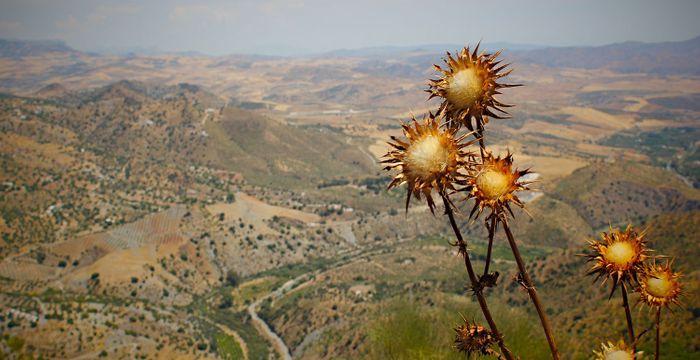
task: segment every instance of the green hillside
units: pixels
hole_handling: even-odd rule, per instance
[[[344,178],[363,178],[377,166],[371,158],[352,143],[352,138],[340,135],[325,129],[305,129],[294,127],[244,109],[226,107],[223,111],[220,121],[207,123],[205,129],[210,136],[207,143],[205,158],[216,166],[220,166],[228,170],[242,173],[247,180],[256,185],[277,187],[308,188],[310,184],[319,184],[325,180]]]
[[[591,227],[596,228],[616,223],[637,222],[647,217],[663,212],[696,210],[700,208],[700,191],[685,184],[677,175],[660,168],[629,162],[597,162],[577,170],[557,184],[551,195],[571,205]]]

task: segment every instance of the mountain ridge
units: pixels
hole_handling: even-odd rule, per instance
[[[5,57],[17,59],[22,57],[44,55],[48,53],[65,53],[73,55],[77,55],[81,52],[69,46],[63,40],[33,40],[29,41],[25,40],[0,39],[0,57]]]
[[[631,41],[593,47],[553,47],[523,52],[513,51],[513,57],[518,61],[525,63],[532,63],[552,67],[570,67],[588,69],[604,68],[626,73],[644,73],[669,74],[688,73],[696,75],[700,73],[700,61],[697,60],[700,55],[700,36],[685,41],[650,43]]]

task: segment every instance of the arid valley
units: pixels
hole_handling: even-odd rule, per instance
[[[390,136],[401,136],[401,124],[437,108],[438,100],[427,100],[427,80],[437,76],[433,68],[451,48],[431,47],[368,48],[294,57],[240,55],[216,56],[171,53],[110,55],[79,51],[59,42],[0,40],[0,330],[0,358],[123,359],[226,359],[465,358],[453,350],[453,329],[463,317],[473,319],[481,316],[440,207],[432,216],[425,202],[416,201],[404,212],[406,188],[386,190],[391,178],[380,163]],[[647,230],[647,238],[657,252],[674,256],[676,267],[683,273],[684,295],[663,329],[665,359],[692,359],[700,350],[700,273],[698,269],[700,218],[700,38],[675,43],[625,43],[596,47],[506,49],[501,56],[514,70],[507,81],[525,85],[504,91],[501,100],[514,105],[510,119],[490,119],[486,132],[493,150],[503,155],[513,151],[516,167],[533,171],[533,190],[522,194],[526,211],[514,208],[513,227],[567,359],[588,359],[599,343],[624,335],[624,317],[610,317],[620,304],[607,300],[610,289],[585,276],[590,265],[580,255],[600,232],[630,223]],[[495,237],[493,268],[501,273],[498,285],[486,291],[511,346],[524,359],[548,359],[547,345],[526,295],[515,279],[514,260],[504,236]],[[487,232],[483,219],[469,220],[472,203],[457,194],[458,220],[477,266],[485,261]],[[650,312],[638,305],[632,315],[641,328],[652,326]],[[651,341],[640,348],[653,354]]]

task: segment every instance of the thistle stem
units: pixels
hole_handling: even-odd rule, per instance
[[[626,287],[624,283],[625,282],[621,282],[621,290],[623,301],[623,306],[625,310],[627,325],[630,340],[634,355],[636,353],[636,339],[634,331],[631,313],[629,305]]]
[[[658,360],[660,355],[660,323],[661,307],[659,306],[657,307],[656,318],[656,343],[655,356],[655,360]]]
[[[503,356],[508,360],[514,360],[514,357],[505,344],[502,335],[500,334],[494,321],[480,287],[467,251],[466,244],[458,227],[451,207],[446,195],[442,195],[443,202],[445,207],[445,211],[448,216],[451,225],[457,239],[457,244],[461,253],[464,257],[464,261],[470,280],[473,289],[478,301],[483,314],[487,322],[503,353]]]
[[[484,132],[485,130],[483,124],[479,119],[480,118],[476,118],[475,120],[477,127],[477,132],[480,149],[481,155],[483,158],[486,149],[484,139]]]
[[[543,307],[527,270],[507,221],[504,216],[500,218],[514,256],[519,269],[520,274],[525,287],[535,307],[541,322],[544,331],[554,360],[559,360],[560,358],[554,336],[548,321]]]
[[[489,229],[489,241],[487,251],[486,262],[485,264],[483,276],[484,276],[488,275],[492,254],[492,249],[495,231],[497,218],[495,217],[496,216],[492,217]]]

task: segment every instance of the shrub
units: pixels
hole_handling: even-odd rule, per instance
[[[240,279],[239,275],[233,270],[228,270],[226,276],[226,283],[227,285],[232,287],[236,287],[239,285]]]

